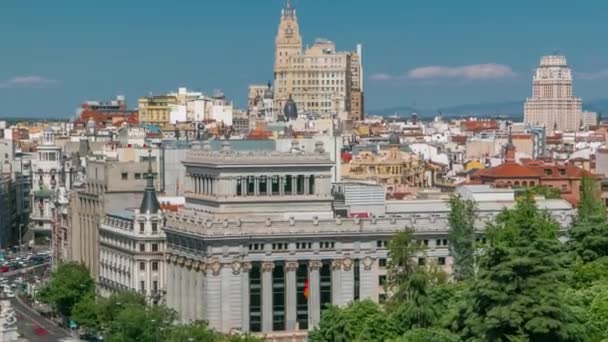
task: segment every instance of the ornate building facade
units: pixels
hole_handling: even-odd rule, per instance
[[[298,336],[305,340],[306,331],[319,323],[321,311],[326,304],[343,305],[355,300],[366,299],[381,301],[385,298],[383,287],[386,275],[388,241],[396,232],[412,226],[416,235],[429,249],[419,262],[424,263],[427,258],[449,268],[451,263],[447,241],[449,209],[444,201],[417,203],[405,211],[401,210],[401,202],[391,206],[391,213],[380,217],[346,219],[334,214],[332,207],[333,198],[330,191],[331,163],[320,143],[314,153],[304,153],[295,148],[290,153],[235,152],[226,141],[221,151],[213,153],[207,145],[190,151],[184,163],[189,180],[185,208],[176,213],[165,213],[167,295],[166,304],[178,312],[183,321],[207,320],[212,327],[224,332],[237,331],[260,333],[270,336]],[[549,203],[539,203],[539,207],[546,208],[564,226],[570,222],[574,210],[566,201],[554,200]],[[499,204],[489,202],[480,206],[479,230],[505,207],[514,205],[515,201]]]
[[[300,34],[296,11],[288,0],[286,7],[282,10],[278,33],[275,41],[274,92],[275,106],[277,110],[283,109],[291,96],[300,112],[333,113],[347,113],[351,111],[353,99],[356,103],[356,109],[359,114],[363,108],[363,91],[362,84],[363,70],[361,66],[361,46],[357,47],[357,52],[342,52],[336,51],[335,43],[324,39],[317,39],[311,47],[303,51],[302,38]],[[276,113],[277,118],[283,113]],[[352,91],[356,92],[353,98]]]
[[[163,213],[156,195],[153,181],[154,177],[151,164],[150,156],[148,162],[147,182],[143,197],[139,208],[132,211],[124,210],[112,212],[105,215],[99,227],[99,264],[98,285],[102,295],[108,295],[113,292],[129,290],[138,292],[145,296],[150,302],[156,304],[162,299],[165,291],[165,266],[163,256],[165,249],[165,237],[162,227],[164,223],[163,218]]]
[[[348,164],[344,164],[342,175],[343,179],[349,179],[361,181],[373,181],[385,185],[388,196],[401,196],[397,194],[414,192],[419,188],[432,187],[434,179],[433,168],[413,152],[402,150],[398,134],[393,134],[390,138],[389,145],[380,147],[379,151],[360,151]]]

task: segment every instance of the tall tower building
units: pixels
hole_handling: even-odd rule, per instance
[[[570,131],[578,130],[581,124],[582,114],[582,102],[580,98],[573,96],[572,85],[572,72],[570,68],[567,64],[565,56],[559,55],[550,55],[548,56],[543,56],[533,78],[533,90],[532,97],[527,98],[524,110],[524,119],[525,123],[533,125],[542,126],[549,130]]]
[[[316,39],[313,45],[303,51],[296,11],[288,0],[282,11],[275,46],[274,87],[274,101],[275,117],[285,117],[285,105],[289,102],[289,108],[297,107],[299,113],[310,112],[320,114],[339,114],[351,112],[351,102],[356,102],[357,118],[362,110],[362,73],[360,47],[357,53],[336,51],[335,43],[326,39]],[[351,96],[351,92],[356,92],[355,97]],[[357,65],[353,67],[353,59]]]
[[[300,33],[295,9],[291,7],[291,1],[287,0],[286,6],[282,11],[278,32],[275,41],[275,64],[274,71],[276,80],[277,73],[285,72],[290,66],[289,61],[289,57],[297,56],[302,53],[302,39]]]

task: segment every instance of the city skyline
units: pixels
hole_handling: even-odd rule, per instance
[[[3,116],[70,116],[82,101],[90,99],[108,99],[117,94],[126,94],[130,107],[134,107],[138,97],[152,93],[157,94],[183,86],[209,93],[220,88],[240,107],[245,108],[248,84],[264,83],[272,79],[273,47],[283,1],[238,1],[215,3],[211,6],[193,1],[182,1],[181,7],[133,2],[126,5],[111,1],[85,7],[76,2],[66,1],[63,6],[40,5],[34,9],[17,3],[4,4],[0,30],[6,32],[3,55],[0,59],[0,100],[4,102]],[[574,88],[577,95],[587,101],[605,97],[602,90],[608,80],[608,48],[597,44],[608,25],[601,21],[601,15],[608,6],[602,3],[590,2],[572,9],[565,1],[486,5],[479,1],[449,4],[439,8],[417,2],[405,4],[395,1],[384,1],[374,7],[363,1],[337,2],[292,1],[297,7],[304,45],[311,45],[318,36],[336,41],[338,50],[350,50],[358,43],[363,43],[367,111],[395,106],[434,108],[469,103],[523,100],[529,95],[533,71],[540,56],[551,54],[557,49],[567,57],[574,71]],[[223,15],[204,14],[210,9]]]

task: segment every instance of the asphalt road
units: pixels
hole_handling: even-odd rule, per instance
[[[69,333],[62,329],[56,326],[53,322],[42,316],[35,310],[29,306],[17,297],[10,300],[17,315],[18,332],[30,342],[54,342],[58,341],[62,338],[69,336]],[[46,335],[42,336],[37,335],[35,330],[39,327],[43,328],[46,332]]]
[[[19,333],[28,341],[33,342],[55,342],[61,339],[69,336],[69,332],[61,328],[56,326],[54,322],[42,316],[34,309],[18,297],[11,298],[11,303],[17,316],[17,324]],[[43,264],[2,274],[2,276],[11,280],[19,276],[23,276],[27,273],[28,274],[42,275],[48,267],[49,263]],[[38,327],[42,328],[46,331],[45,335],[41,336],[36,333]]]

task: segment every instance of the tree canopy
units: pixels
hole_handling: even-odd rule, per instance
[[[46,286],[42,288],[39,295],[42,301],[48,304],[65,317],[69,317],[74,306],[83,299],[89,299],[94,296],[95,290],[94,280],[90,277],[88,269],[83,265],[75,263],[65,263],[58,266],[57,270],[53,274]]]

